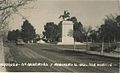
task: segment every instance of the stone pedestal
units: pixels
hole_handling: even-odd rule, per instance
[[[72,29],[73,31],[73,22],[71,21],[63,21],[62,24],[62,40],[61,44],[74,44],[74,41],[73,36],[69,36],[69,33]]]

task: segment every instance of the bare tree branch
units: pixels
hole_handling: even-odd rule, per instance
[[[0,0],[0,30],[7,26],[8,24],[8,20],[7,19],[13,14],[17,12],[18,12],[18,10],[22,7],[23,7],[27,4],[32,1],[36,1],[34,0]]]

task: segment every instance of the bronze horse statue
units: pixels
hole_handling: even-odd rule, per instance
[[[62,16],[63,20],[68,20],[66,18],[70,19],[70,13],[66,10],[65,10],[63,15],[60,15],[59,20]]]

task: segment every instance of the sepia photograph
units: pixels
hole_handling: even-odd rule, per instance
[[[17,73],[15,72],[24,73],[34,72],[41,73],[120,73],[120,0],[0,0],[0,73]]]

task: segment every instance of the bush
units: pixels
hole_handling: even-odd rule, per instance
[[[104,52],[110,52],[114,51],[117,47],[118,46],[112,46],[110,47],[106,48],[105,47]]]
[[[90,51],[100,51],[100,47],[98,46],[91,46],[90,49]]]

